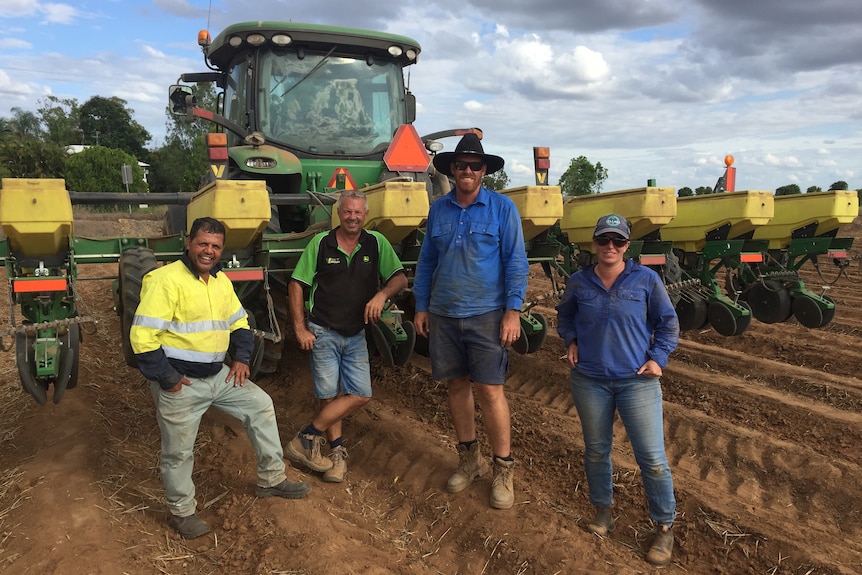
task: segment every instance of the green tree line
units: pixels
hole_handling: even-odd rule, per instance
[[[133,170],[128,192],[192,192],[198,189],[201,178],[206,171],[205,136],[208,126],[178,121],[168,114],[166,139],[163,145],[153,149],[146,147],[152,139],[151,134],[133,118],[134,112],[122,98],[94,96],[81,105],[75,98],[64,99],[50,95],[39,101],[36,113],[13,106],[8,117],[0,116],[0,178],[63,178],[69,190],[80,192],[127,192],[122,177],[122,165],[129,165]],[[211,85],[197,86],[198,100],[205,105],[215,103],[215,92]],[[147,182],[144,181],[144,169],[138,162],[148,165]]]

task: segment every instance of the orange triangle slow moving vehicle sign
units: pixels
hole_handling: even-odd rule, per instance
[[[327,185],[327,188],[338,188],[337,184],[339,174],[344,176],[344,187],[338,189],[351,190],[356,190],[357,186],[355,181],[347,168],[336,168],[334,171],[332,176]]]
[[[403,124],[398,128],[388,149],[384,156],[384,161],[389,170],[396,172],[400,171],[409,172],[425,172],[430,162],[430,157],[414,127],[409,124]]]

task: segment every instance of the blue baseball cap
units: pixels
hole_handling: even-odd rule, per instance
[[[630,239],[630,227],[628,221],[621,216],[615,214],[603,215],[598,219],[593,236],[594,237],[610,232],[616,233],[626,239]]]

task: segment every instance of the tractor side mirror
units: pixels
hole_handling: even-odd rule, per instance
[[[406,119],[406,123],[413,123],[416,119],[416,99],[414,95],[408,91],[405,95]]]
[[[191,86],[181,85],[171,85],[169,88],[169,109],[171,114],[177,116],[185,116],[189,114],[189,108],[197,105],[196,97],[194,95]]]

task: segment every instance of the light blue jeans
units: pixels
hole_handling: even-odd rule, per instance
[[[345,394],[360,397],[372,397],[372,392],[368,346],[364,330],[353,336],[345,336],[334,330],[324,327],[308,321],[308,329],[316,336],[310,357],[315,397],[319,399],[330,399],[336,397],[341,390]]]
[[[612,464],[611,457],[613,434],[614,412],[618,412],[628,434],[635,458],[640,468],[650,516],[657,524],[671,526],[674,520],[676,504],[671,473],[665,452],[663,426],[662,395],[659,378],[636,376],[631,378],[612,380],[589,378],[572,369],[571,376],[571,393],[581,421],[585,447],[584,465],[592,505],[609,507],[613,502]]]
[[[191,382],[190,386],[182,386],[179,392],[171,393],[162,390],[157,382],[150,382],[150,388],[155,404],[157,421],[161,432],[160,470],[168,508],[173,515],[184,517],[194,513],[197,505],[192,477],[195,441],[203,414],[211,405],[240,420],[257,456],[257,484],[264,487],[272,487],[285,479],[285,468],[274,408],[270,395],[249,380],[241,388],[225,382],[229,369],[225,365],[217,375],[202,379],[187,377]]]

